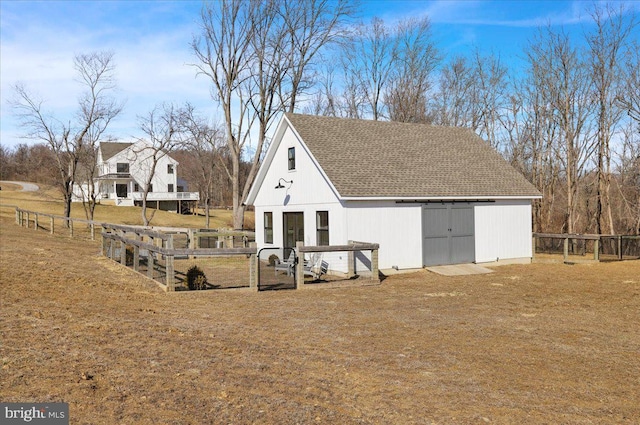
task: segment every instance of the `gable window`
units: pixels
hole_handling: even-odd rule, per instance
[[[295,147],[291,147],[289,148],[288,149],[288,170],[295,170]]]
[[[168,164],[167,167],[167,173],[170,174],[174,174],[174,165],[172,164]]]
[[[322,245],[329,246],[329,226],[328,211],[316,211],[316,218],[317,238],[316,242],[318,246],[324,246]]]
[[[172,184],[168,184],[168,192],[170,193],[174,192],[174,185]]]
[[[264,237],[265,243],[273,243],[273,213],[271,212],[265,212],[264,215]]]
[[[117,173],[129,173],[129,163],[117,163]]]

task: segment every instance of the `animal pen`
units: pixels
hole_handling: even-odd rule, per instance
[[[215,248],[197,248],[177,247],[176,242],[179,235],[135,227],[109,224],[102,224],[102,254],[156,281],[168,292],[195,289],[239,289],[244,288],[253,291],[275,289],[300,289],[310,287],[326,287],[359,286],[379,282],[377,263],[378,244],[355,243],[343,246],[304,247],[301,243],[293,250],[295,261],[280,273],[276,267],[275,262],[271,262],[265,250],[258,251],[254,243],[249,243],[250,246],[235,247],[230,238],[229,247],[221,243]],[[355,266],[345,275],[328,274],[328,267],[323,270],[320,262],[313,267],[305,259],[305,253],[345,252]],[[356,273],[356,256],[369,258],[368,273],[360,267],[361,276]],[[196,236],[201,232],[188,232],[187,244],[199,246]],[[369,257],[364,256],[361,251],[370,251]],[[211,232],[207,232],[207,237],[211,236]]]

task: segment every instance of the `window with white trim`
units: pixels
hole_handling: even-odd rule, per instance
[[[272,244],[273,242],[273,213],[271,212],[265,212],[264,215],[264,242],[267,243]]]
[[[320,246],[329,246],[329,222],[328,211],[316,211],[316,226],[317,238],[316,243]]]

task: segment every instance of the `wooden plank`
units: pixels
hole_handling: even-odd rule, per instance
[[[600,239],[600,235],[592,234],[563,234],[541,233],[533,233],[533,236],[541,238],[547,238],[566,239],[564,238],[583,240],[593,240]]]
[[[379,249],[379,244],[353,244],[351,245],[340,245],[318,246],[302,246],[299,251],[303,253],[318,252],[326,252],[349,251],[355,251],[370,250]]]

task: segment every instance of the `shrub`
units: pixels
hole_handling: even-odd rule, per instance
[[[202,270],[197,266],[195,265],[188,269],[187,274],[187,285],[190,290],[203,290],[207,288],[208,284],[206,276]]]

